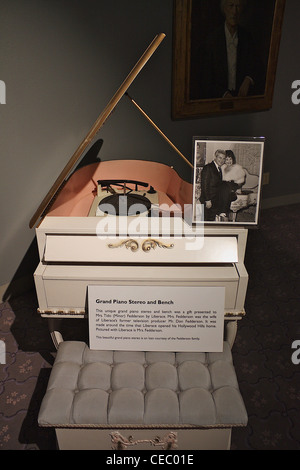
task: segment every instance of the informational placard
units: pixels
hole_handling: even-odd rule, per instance
[[[90,348],[94,350],[164,351],[174,351],[221,352],[223,348],[224,308],[225,287],[148,286],[108,286],[90,285],[88,289],[89,321],[89,330]]]

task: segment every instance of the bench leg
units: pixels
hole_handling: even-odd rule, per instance
[[[61,320],[57,319],[49,318],[48,321],[48,325],[51,337],[55,347],[57,350],[60,343],[63,342],[63,338],[61,332],[59,331],[60,329]]]
[[[236,337],[237,331],[237,320],[231,320],[226,323],[226,342],[227,340],[231,348],[232,348]]]

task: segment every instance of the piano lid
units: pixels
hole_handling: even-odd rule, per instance
[[[87,135],[81,143],[45,197],[34,214],[29,223],[29,227],[32,228],[37,222],[67,177],[75,166],[86,149],[99,130],[103,125],[110,115],[120,100],[126,92],[138,74],[153,54],[165,37],[165,33],[159,33],[153,40],[128,75],[117,91],[97,119]]]

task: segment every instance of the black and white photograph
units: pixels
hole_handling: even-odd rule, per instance
[[[193,141],[194,155],[194,183],[193,190],[194,222],[203,222],[211,224],[229,224],[258,225],[259,208],[262,179],[262,168],[264,144],[264,138],[245,138],[244,140],[231,138],[220,138],[194,137]]]

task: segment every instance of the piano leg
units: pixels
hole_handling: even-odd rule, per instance
[[[229,320],[231,321],[227,321],[226,326],[226,338],[225,338],[228,342],[231,348],[232,348],[233,345],[236,337],[237,331],[237,320]]]
[[[58,349],[58,345],[62,342],[63,342],[63,338],[61,332],[59,331],[60,327],[61,321],[60,319],[50,318],[48,318],[48,325],[51,337],[53,342],[56,349]]]

